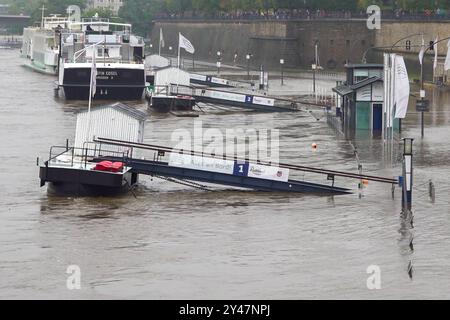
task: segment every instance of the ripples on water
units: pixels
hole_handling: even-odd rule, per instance
[[[82,103],[68,103],[53,98],[53,78],[30,72],[20,67],[18,52],[2,50],[0,54],[0,106],[1,167],[0,174],[0,298],[9,298],[270,298],[449,298],[450,265],[449,236],[450,227],[449,198],[449,100],[448,93],[434,94],[438,105],[426,119],[435,126],[426,130],[425,140],[419,141],[418,115],[411,113],[407,120],[405,136],[415,137],[416,181],[413,228],[400,217],[400,191],[392,201],[390,187],[371,182],[360,200],[357,193],[345,196],[326,197],[231,191],[221,188],[211,193],[144,177],[135,199],[131,194],[115,198],[62,198],[47,196],[45,188],[39,188],[36,157],[46,158],[50,145],[63,145],[66,138],[74,138],[75,112],[84,107]],[[357,167],[351,146],[326,125],[324,119],[317,121],[307,114],[211,113],[207,112],[199,117],[205,127],[229,126],[280,129],[281,161],[355,171]],[[169,145],[171,132],[178,128],[192,129],[194,119],[155,115],[147,121],[145,142]],[[393,168],[381,161],[381,148],[378,142],[358,140],[356,144],[365,169],[373,174],[396,176],[400,171],[398,164]],[[66,290],[66,267],[72,264],[80,265],[82,274],[82,290]],[[381,267],[382,290],[368,290],[366,268],[374,264]],[[427,179],[435,180],[437,192],[436,203],[431,203],[426,195]],[[356,182],[338,179],[337,184],[356,189]],[[413,279],[408,278],[407,267],[411,260],[414,268]],[[316,153],[311,150],[312,142],[319,144]],[[308,174],[299,174],[296,178],[313,178]],[[144,104],[135,106],[145,111]]]

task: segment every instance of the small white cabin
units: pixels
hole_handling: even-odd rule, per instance
[[[147,114],[121,103],[115,103],[115,104],[93,107],[90,113],[90,122],[88,110],[83,110],[77,114],[77,120],[75,138],[75,153],[81,154],[83,148],[90,147],[86,145],[85,141],[92,142],[95,137],[122,140],[132,142],[142,143],[144,135],[144,125]],[[107,150],[123,152],[125,148],[116,147],[112,146],[108,146]]]
[[[190,86],[190,74],[187,72],[182,70],[175,67],[165,67],[155,71],[155,76],[154,85],[157,87],[163,86],[167,86],[171,84],[176,84],[184,86]]]

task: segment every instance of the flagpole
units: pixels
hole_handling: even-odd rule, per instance
[[[180,48],[181,50],[180,43],[180,34],[179,32],[179,36],[178,51],[178,68],[180,68],[180,50],[181,52]]]
[[[94,71],[95,70],[91,69],[90,86],[89,92],[88,111],[88,127],[86,137],[86,142],[90,141],[89,140],[90,131],[91,123],[91,107],[92,99],[93,79],[93,75]],[[96,64],[96,58],[95,60],[96,50],[96,44],[94,44],[93,47],[93,53],[92,58],[93,60],[92,65]]]
[[[178,60],[177,77],[177,95],[178,93],[179,82],[179,78],[180,62],[180,53],[181,49],[180,42],[180,32],[179,34],[178,51]]]
[[[162,30],[160,27],[160,32],[159,47],[159,56],[161,56],[161,51],[162,39],[161,34],[162,36]]]

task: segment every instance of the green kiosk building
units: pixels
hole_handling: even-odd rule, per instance
[[[347,132],[357,132],[366,131],[372,134],[381,134],[383,127],[383,103],[384,97],[383,74],[383,64],[370,64],[346,64],[346,82],[335,87],[333,90],[338,96],[336,110],[337,115],[341,120],[343,128]],[[398,118],[394,124],[394,129],[398,129]]]

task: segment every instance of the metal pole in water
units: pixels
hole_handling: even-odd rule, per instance
[[[284,59],[280,59],[281,73],[281,83],[282,87],[284,85],[283,72]]]
[[[412,197],[413,175],[413,151],[412,153],[413,141],[415,139],[409,138],[403,138],[404,145],[403,150],[403,170],[402,177],[403,175],[402,190],[402,205],[403,209],[411,210],[412,204]]]
[[[424,100],[425,96],[424,84],[423,73],[423,66],[424,60],[421,64],[421,82],[420,97],[422,101]],[[421,136],[423,139],[424,135],[424,113],[422,110],[421,115]]]
[[[264,68],[262,64],[260,67],[260,80],[259,89],[262,90],[264,89]]]

